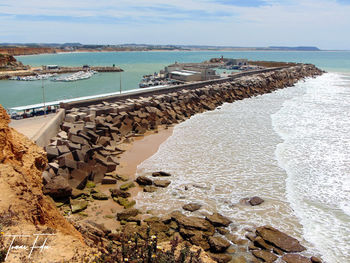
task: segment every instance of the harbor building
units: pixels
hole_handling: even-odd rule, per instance
[[[206,64],[202,63],[179,63],[175,62],[175,63],[168,66],[164,68],[164,73],[167,78],[181,81],[185,82],[196,81],[200,81],[216,79],[220,78],[220,76],[216,75],[216,71]]]

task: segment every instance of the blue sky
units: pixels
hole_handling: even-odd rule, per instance
[[[350,49],[350,0],[200,0],[175,0],[171,1],[157,0],[136,0],[132,1],[120,0],[59,0],[53,1],[31,0],[0,0],[0,42],[35,42],[50,43],[79,42],[87,44],[110,44],[133,43],[164,44],[221,45],[238,46],[269,46],[273,45],[296,46],[304,45],[317,46],[324,49]]]

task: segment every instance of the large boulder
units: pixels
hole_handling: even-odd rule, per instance
[[[263,227],[258,227],[256,230],[256,234],[260,236],[268,243],[284,251],[289,253],[292,252],[300,252],[305,250],[306,248],[300,244],[298,240],[270,226],[261,226]]]
[[[164,188],[170,185],[171,182],[168,180],[154,180],[154,184],[155,186]]]
[[[49,195],[54,198],[63,198],[71,196],[72,192],[72,189],[68,182],[64,177],[60,176],[56,176],[45,185],[43,189],[43,193]]]
[[[249,199],[249,204],[252,206],[254,206],[262,204],[264,201],[262,198],[255,196]]]
[[[57,148],[57,147],[52,146],[49,146],[45,147],[45,148],[47,155],[48,160],[51,161],[53,159],[58,157],[59,156],[59,152]]]
[[[148,185],[152,185],[153,183],[153,181],[145,176],[141,176],[137,177],[136,181],[138,184],[143,186]]]
[[[210,249],[210,245],[209,245],[208,241],[205,236],[204,236],[200,233],[196,233],[191,237],[190,238],[190,242],[194,245],[200,246],[201,247],[205,250],[209,250]]]
[[[218,253],[221,253],[227,250],[227,248],[229,248],[231,244],[226,240],[220,237],[214,237],[212,236],[208,239],[211,251]]]
[[[80,189],[80,190],[84,189],[88,179],[89,173],[83,170],[79,169],[76,169],[71,172],[69,181],[68,181],[70,186],[74,188]]]

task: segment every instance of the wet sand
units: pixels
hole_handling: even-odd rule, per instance
[[[143,136],[130,138],[131,141],[120,145],[121,149],[126,150],[120,156],[120,164],[116,170],[116,174],[129,178],[129,181],[134,181],[137,168],[137,166],[157,152],[160,146],[166,139],[172,135],[173,131],[173,127],[162,128],[157,132],[148,132]],[[109,196],[108,200],[101,201],[95,200],[93,202],[89,202],[89,207],[83,212],[88,215],[87,219],[103,225],[110,229],[115,229],[120,226],[119,222],[114,218],[117,212],[122,210],[124,208],[110,198],[110,193],[109,189],[114,189],[125,183],[119,179],[117,185],[98,185],[95,189]],[[131,198],[133,198],[143,189],[135,184],[137,186],[128,190],[131,194]]]

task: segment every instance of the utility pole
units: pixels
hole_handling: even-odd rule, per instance
[[[43,78],[41,79],[42,81],[42,88],[43,100],[44,110],[44,114],[46,117],[46,113],[45,100],[45,94],[44,87]]]

